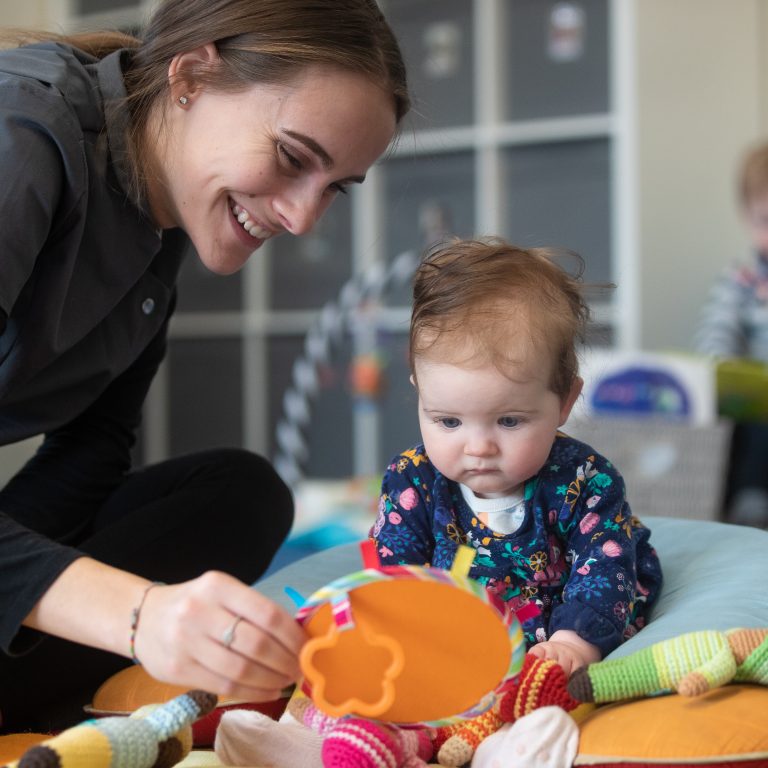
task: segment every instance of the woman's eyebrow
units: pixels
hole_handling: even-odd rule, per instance
[[[284,129],[284,133],[290,137],[301,143],[308,149],[318,156],[321,161],[323,166],[327,171],[334,167],[334,161],[328,153],[320,144],[310,137],[292,130]]]
[[[316,155],[320,160],[325,170],[331,170],[334,166],[334,161],[327,151],[316,141],[312,138],[301,133],[286,129],[282,131],[288,136],[299,142]],[[349,177],[346,181],[359,183],[363,183],[365,179],[365,175]]]

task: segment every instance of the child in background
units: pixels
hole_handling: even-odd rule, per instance
[[[659,560],[649,542],[650,531],[631,515],[622,478],[614,466],[588,446],[559,432],[582,389],[576,354],[576,341],[582,339],[589,314],[579,280],[564,272],[545,249],[523,250],[496,238],[474,241],[454,240],[429,252],[416,274],[410,336],[412,382],[417,390],[422,443],[399,454],[384,475],[378,518],[371,531],[383,565],[414,564],[450,568],[458,544],[468,544],[477,551],[470,575],[514,605],[534,601],[541,613],[523,624],[531,654],[559,662],[566,673],[605,656],[644,625],[646,610],[658,594],[662,578]]]
[[[713,286],[701,314],[700,323],[694,340],[697,351],[722,359],[744,358],[768,363],[768,143],[749,150],[743,162],[739,179],[739,202],[754,254],[750,264],[735,264],[724,271]],[[736,425],[733,434],[726,495],[726,518],[731,522],[768,528],[768,423],[744,422]]]

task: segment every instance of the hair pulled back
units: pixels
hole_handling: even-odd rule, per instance
[[[395,117],[398,124],[410,107],[405,65],[395,36],[375,0],[161,0],[140,33],[136,37],[112,31],[62,35],[18,31],[3,35],[5,41],[17,44],[46,39],[68,43],[100,59],[119,48],[129,48],[133,52],[125,79],[131,118],[128,139],[136,191],[140,193],[142,173],[139,163],[144,148],[154,140],[146,134],[152,114],[160,109],[169,88],[168,69],[174,56],[210,43],[216,46],[220,59],[214,66],[200,67],[191,74],[196,83],[221,91],[237,92],[255,84],[283,84],[289,82],[309,66],[322,65],[362,75],[391,95]]]

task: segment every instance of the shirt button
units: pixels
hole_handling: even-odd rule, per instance
[[[155,307],[155,303],[154,299],[150,298],[146,298],[142,303],[141,307],[142,311],[145,315],[149,315],[153,312]]]

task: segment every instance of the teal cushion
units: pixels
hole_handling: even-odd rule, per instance
[[[643,521],[652,531],[651,542],[659,554],[664,574],[664,587],[650,614],[651,619],[646,628],[610,654],[610,658],[622,656],[654,643],[688,632],[705,629],[723,630],[738,627],[768,627],[768,532],[752,528],[714,522],[646,516]],[[317,553],[289,565],[258,582],[255,586],[264,594],[293,612],[296,607],[284,590],[288,586],[305,598],[335,579],[362,569],[358,544],[344,544]]]
[[[714,522],[644,516],[643,521],[652,531],[650,539],[660,558],[664,576],[663,589],[650,614],[650,622],[643,630],[610,654],[611,658],[625,655],[657,642],[688,632],[707,629],[722,630],[738,627],[768,627],[768,532],[754,528]]]

